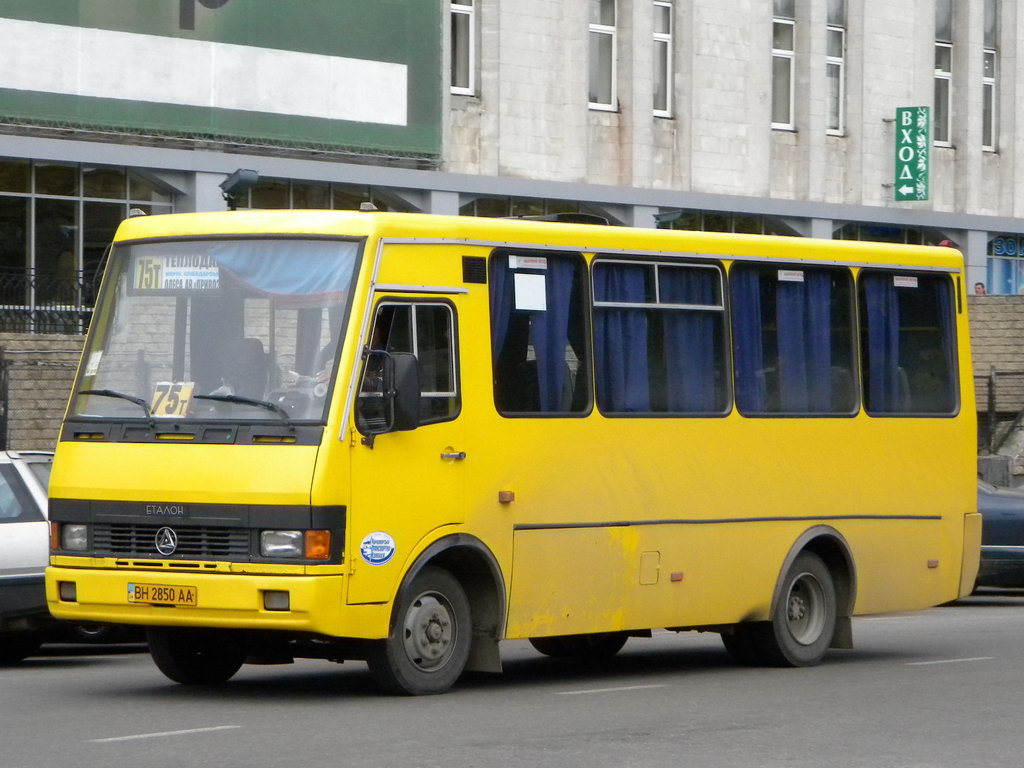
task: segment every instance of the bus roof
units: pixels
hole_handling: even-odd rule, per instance
[[[313,210],[247,210],[237,211],[138,216],[123,221],[116,234],[115,242],[166,238],[261,235],[380,237],[401,241],[453,242],[494,247],[556,248],[584,252],[658,254],[734,256],[844,263],[894,264],[958,271],[963,269],[962,253],[950,247],[906,245],[866,241],[824,240],[810,238],[695,231],[635,228],[508,218],[504,219],[409,213]]]

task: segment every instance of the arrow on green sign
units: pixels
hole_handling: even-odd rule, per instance
[[[927,200],[929,196],[930,128],[930,107],[925,107],[896,108],[895,173],[894,196],[896,201],[918,201]]]

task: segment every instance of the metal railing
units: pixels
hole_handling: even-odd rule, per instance
[[[0,268],[0,332],[56,333],[73,334],[84,333],[91,318],[98,281],[94,270],[74,270],[62,272],[30,269]]]
[[[980,453],[995,454],[1008,436],[1013,432],[1024,428],[1024,370],[997,370],[993,368],[988,375],[975,375],[975,382],[979,416],[978,427]],[[980,408],[984,402],[984,411]]]

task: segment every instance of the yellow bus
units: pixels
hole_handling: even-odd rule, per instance
[[[949,248],[611,227],[594,224],[363,212],[244,211],[131,218],[117,232],[58,446],[50,487],[51,553],[46,596],[57,617],[146,626],[153,660],[168,678],[184,684],[224,682],[245,663],[362,659],[385,690],[412,695],[445,692],[465,670],[500,671],[499,641],[525,637],[548,656],[603,658],[656,629],[714,631],[741,664],[816,665],[829,648],[852,648],[851,616],[925,608],[969,593],[977,571],[981,527],[975,501],[975,420],[962,256]]]

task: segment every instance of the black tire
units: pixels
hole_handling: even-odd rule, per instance
[[[84,623],[74,625],[71,630],[71,636],[75,642],[79,642],[93,644],[101,644],[118,642],[122,636],[120,628],[105,624]]]
[[[152,658],[162,673],[171,680],[185,685],[207,685],[223,683],[232,677],[241,667],[246,657],[246,651],[240,643],[234,642],[230,635],[216,631],[184,629],[149,628],[147,632],[147,640]]]
[[[4,666],[16,664],[37,652],[42,644],[42,638],[39,634],[31,632],[0,636],[0,666]]]
[[[727,651],[739,663],[767,666],[795,667],[812,666],[820,662],[831,643],[835,629],[837,613],[835,587],[830,571],[820,557],[810,552],[802,552],[796,558],[783,579],[779,602],[771,621],[736,625],[732,634],[723,633],[722,638]]]
[[[470,606],[464,590],[456,578],[441,568],[426,565],[402,590],[396,608],[389,637],[376,643],[368,656],[367,663],[376,681],[386,692],[408,695],[431,695],[445,692],[457,681],[468,661],[472,635]]]
[[[532,638],[529,641],[536,650],[545,655],[557,658],[568,658],[586,661],[596,661],[610,658],[620,651],[628,639],[628,634],[621,632],[599,633]]]
[[[737,663],[748,666],[755,666],[759,665],[759,659],[750,630],[753,624],[736,625],[732,632],[722,632],[721,638],[728,653]]]

